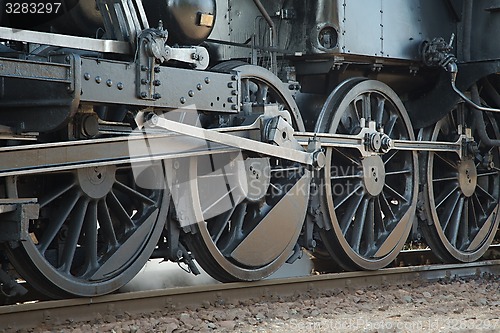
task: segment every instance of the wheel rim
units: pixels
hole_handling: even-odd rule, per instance
[[[198,262],[207,272],[220,281],[251,280],[259,280],[271,274],[279,268],[291,254],[297,240],[305,214],[307,205],[309,173],[297,164],[273,158],[264,158],[243,152],[242,155],[232,156],[209,155],[190,159],[189,165],[191,184],[190,192],[194,194],[194,216],[198,222],[196,226],[197,233],[189,235],[188,241]],[[242,90],[247,92],[242,101],[248,105],[259,103],[276,103],[291,111],[295,128],[303,129],[296,105],[291,97],[280,89],[281,81],[264,69],[254,66],[241,66],[234,68],[242,76]],[[231,202],[240,202],[235,205],[230,205],[220,213],[211,213],[210,209],[214,210],[214,202],[220,203],[221,194],[210,200],[206,200],[214,191],[218,184],[224,187],[228,186],[228,178],[236,174],[239,179],[248,177],[248,191],[238,200],[236,194],[227,192]],[[235,165],[239,160],[240,168],[229,167],[232,160]],[[254,116],[245,107],[243,113],[250,117]],[[223,173],[216,172],[225,168]],[[261,177],[257,182],[256,175]],[[255,180],[259,185],[255,188]],[[256,190],[251,194],[251,188]]]
[[[49,297],[58,298],[77,296],[95,296],[110,293],[127,283],[146,263],[156,244],[164,224],[168,200],[161,183],[163,173],[161,163],[144,169],[136,179],[144,188],[137,186],[130,165],[92,167],[71,171],[13,177],[6,179],[6,186],[9,197],[30,198],[37,198],[40,205],[40,215],[38,219],[30,221],[29,228],[30,239],[8,249],[9,257],[15,268],[29,283]]]
[[[389,264],[397,255],[407,239],[416,207],[417,185],[417,157],[415,152],[392,150],[385,154],[362,157],[358,149],[328,148],[326,152],[326,163],[323,173],[325,191],[322,200],[332,226],[331,231],[322,230],[322,240],[337,263],[345,269],[379,269]],[[319,122],[316,128],[318,132],[345,134],[358,134],[362,126],[361,118],[368,120],[375,121],[377,130],[388,135],[391,139],[406,140],[414,140],[413,131],[407,113],[397,95],[386,85],[377,81],[355,79],[344,83],[330,95],[321,113]]]
[[[438,152],[430,152],[425,156],[426,182],[425,198],[428,203],[427,210],[428,221],[423,223],[424,234],[427,241],[437,255],[445,262],[468,262],[476,260],[484,254],[494,237],[499,224],[498,208],[500,199],[500,152],[498,147],[487,147],[476,136],[477,153],[487,159],[481,161],[475,157],[467,157],[461,160],[458,155],[452,153]],[[458,138],[458,107],[434,126],[430,139],[434,141],[450,141]],[[493,138],[500,138],[498,129],[494,118],[489,114],[485,116],[488,135]],[[471,123],[473,119],[471,114],[465,122]]]

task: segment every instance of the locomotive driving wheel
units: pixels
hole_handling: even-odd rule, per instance
[[[189,178],[192,208],[196,220],[192,232],[187,234],[189,247],[193,252],[197,261],[210,275],[221,281],[249,281],[262,279],[277,270],[292,254],[305,217],[309,190],[309,172],[296,163],[244,151],[238,154],[207,155],[189,159],[184,165],[189,169]],[[234,70],[240,72],[243,95],[242,99],[244,112],[233,119],[247,123],[259,115],[262,105],[273,105],[290,112],[294,128],[303,130],[303,126],[294,101],[287,91],[282,90],[282,82],[268,71],[260,67],[247,65],[234,65],[229,62],[214,69],[227,71]],[[177,169],[185,168],[182,164]]]
[[[474,135],[474,141],[469,143],[473,153],[461,159],[457,154],[445,152],[428,152],[422,156],[422,184],[424,184],[423,196],[426,220],[422,221],[421,225],[426,241],[438,257],[445,262],[471,262],[481,257],[488,248],[492,241],[498,228],[500,218],[498,211],[500,200],[500,151],[498,147],[487,146],[479,139],[478,135]],[[460,105],[424,134],[423,140],[442,141],[457,141],[459,128],[464,129],[475,121],[473,114],[466,113]],[[495,118],[490,114],[484,114],[487,132],[490,138],[500,139],[500,135]]]
[[[379,269],[389,264],[397,255],[406,241],[411,227],[416,205],[418,164],[416,152],[396,150],[363,156],[359,149],[329,147],[326,151],[326,164],[323,170],[324,193],[322,195],[322,203],[325,211],[323,215],[329,217],[332,226],[321,230],[321,238],[333,259],[346,270],[363,269]],[[412,127],[405,109],[397,95],[387,86],[381,82],[356,78],[346,81],[332,92],[325,103],[315,130],[320,132],[355,135],[368,126],[369,122],[375,122],[374,138],[385,135],[391,139],[406,140],[414,140]],[[365,141],[371,145],[379,146],[380,142]]]
[[[75,170],[32,175],[27,175],[5,178],[8,197],[37,198],[40,206],[39,217],[29,223],[29,240],[10,245],[8,252],[10,261],[26,281],[41,292],[52,298],[62,298],[80,296],[92,297],[109,293],[121,287],[136,275],[148,260],[158,240],[164,225],[169,197],[163,189],[163,168],[161,164],[150,166],[134,177],[131,164],[92,167]]]

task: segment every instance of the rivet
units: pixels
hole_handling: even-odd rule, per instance
[[[161,81],[159,80],[154,80],[153,83],[154,86],[160,86],[161,85]]]
[[[234,105],[231,105],[231,109],[234,110],[238,110],[238,108],[236,104],[232,104]]]
[[[95,82],[99,84],[100,84],[102,80],[100,76],[98,76],[95,78]]]
[[[228,97],[228,99],[227,99],[229,103],[234,103],[234,98],[232,97]]]
[[[111,79],[108,79],[106,82],[107,86],[110,87],[114,84],[113,83]]]
[[[117,85],[117,88],[120,90],[122,90],[124,87],[123,83],[121,82],[120,81]]]
[[[155,67],[154,70],[155,73],[160,73],[161,72],[161,68],[159,67]]]
[[[206,84],[209,84],[210,82],[210,78],[208,77],[207,76],[204,80]]]
[[[142,80],[141,78],[141,84],[145,85],[149,83],[149,80],[143,78]]]
[[[89,73],[85,73],[84,75],[84,79],[86,80],[90,80],[91,76]]]
[[[180,103],[183,104],[187,103],[186,102],[186,98],[185,97],[181,97],[180,99]]]
[[[234,88],[234,83],[232,82],[230,82],[227,84],[228,88]]]
[[[236,96],[238,94],[237,90],[232,90],[231,93],[232,95]]]
[[[197,87],[198,90],[202,90],[203,87],[201,83],[198,83],[196,87]]]
[[[148,71],[149,69],[147,66],[143,65],[141,65],[141,71]]]
[[[159,99],[161,98],[161,94],[160,93],[157,93],[153,94],[153,99],[156,99],[154,100]]]
[[[188,95],[191,97],[195,96],[194,95],[194,91],[193,90],[189,90]]]
[[[146,98],[147,97],[147,93],[145,92],[141,92],[140,94],[141,98]]]

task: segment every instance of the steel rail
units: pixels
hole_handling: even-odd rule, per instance
[[[414,281],[433,281],[446,278],[479,276],[486,273],[500,275],[500,260],[493,260],[464,264],[433,265],[423,266],[414,266],[399,268],[389,268],[376,271],[369,271],[336,273],[293,278],[266,280],[248,283],[232,283],[176,288],[161,290],[133,292],[92,298],[73,299],[35,303],[0,306],[0,327],[7,329],[26,329],[33,328],[41,324],[51,325],[87,321],[95,319],[97,315],[104,316],[108,314],[116,315],[128,313],[135,314],[169,310],[177,310],[190,306],[200,306],[204,303],[209,302],[214,303],[222,301],[228,303],[241,300],[272,295],[289,296],[299,292],[305,292],[329,290],[333,288],[357,288],[365,286],[396,284]]]

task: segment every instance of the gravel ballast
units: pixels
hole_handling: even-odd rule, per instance
[[[179,333],[184,332],[274,332],[280,333],[303,332],[471,332],[500,332],[500,276],[485,276],[480,278],[443,281],[429,283],[415,282],[410,284],[387,286],[374,286],[356,289],[334,289],[317,293],[313,292],[286,297],[271,296],[262,298],[240,301],[236,304],[226,304],[222,302],[214,304],[201,300],[199,307],[187,309],[171,309],[140,316],[127,314],[99,316],[91,322],[83,323],[69,323],[54,327],[40,327],[22,332],[103,332],[126,333],[151,332]]]

